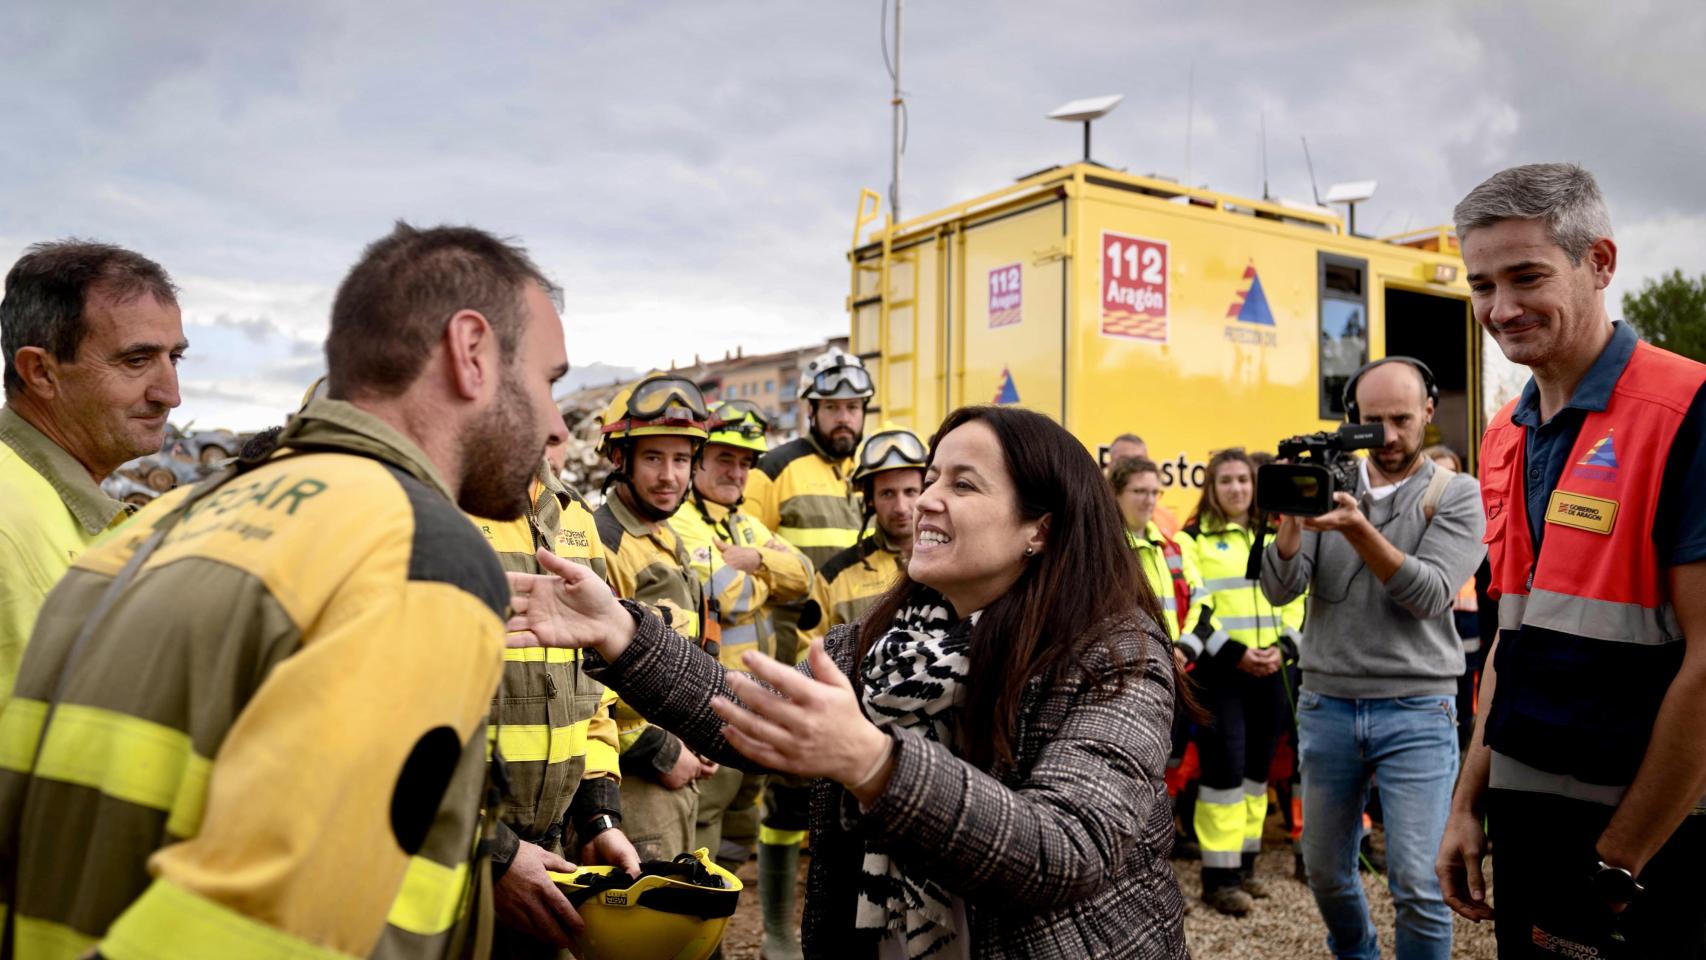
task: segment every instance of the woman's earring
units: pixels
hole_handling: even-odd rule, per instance
[[[1026,547],[1024,553],[1027,558],[1034,556],[1035,550],[1031,547]]]

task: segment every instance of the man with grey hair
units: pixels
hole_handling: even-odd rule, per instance
[[[1706,957],[1706,882],[1699,867],[1706,851],[1706,601],[1706,366],[1639,341],[1632,327],[1608,319],[1603,298],[1618,263],[1608,215],[1592,174],[1573,164],[1534,164],[1501,171],[1470,192],[1454,211],[1477,319],[1510,360],[1530,367],[1533,379],[1489,425],[1481,459],[1493,595],[1498,598],[1500,631],[1485,669],[1481,715],[1455,796],[1436,868],[1448,903],[1470,920],[1495,919],[1501,956]],[[1482,818],[1496,843],[1496,916],[1482,869],[1487,843]]]
[[[134,252],[106,244],[72,240],[32,245],[8,272],[0,307],[0,342],[3,346],[5,407],[0,410],[0,585],[0,707],[10,695],[24,647],[46,595],[82,550],[99,534],[129,516],[124,505],[103,493],[98,483],[125,461],[161,450],[168,412],[180,404],[176,364],[187,348],[174,286],[161,266]]]

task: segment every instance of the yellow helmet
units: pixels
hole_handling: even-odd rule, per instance
[[[583,867],[572,874],[552,873],[548,874],[577,909],[587,926],[575,944],[582,960],[705,960],[715,952],[733,915],[743,885],[737,877],[711,860],[705,848],[667,862],[652,861],[642,865],[641,877],[634,879],[611,867]]]
[[[647,436],[684,436],[700,442],[706,440],[709,415],[700,388],[690,380],[675,374],[652,374],[617,393],[600,417],[601,435],[598,451],[605,454],[616,441]]]
[[[898,469],[926,469],[927,450],[917,435],[908,429],[891,424],[884,424],[882,429],[865,439],[856,455],[856,466],[851,478],[856,485],[878,473]]]
[[[722,401],[711,408],[707,443],[728,445],[764,454],[769,450],[765,435],[769,425],[768,419],[763,410],[749,400],[738,399]]]

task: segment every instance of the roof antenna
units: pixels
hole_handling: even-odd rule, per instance
[[[1307,144],[1307,139],[1304,135],[1301,139],[1306,159],[1306,164],[1308,169],[1314,201],[1317,206],[1322,206],[1321,198],[1319,192],[1316,182],[1309,151]]]
[[[1261,133],[1261,145],[1263,188],[1263,200],[1267,201],[1271,199],[1269,187],[1265,127],[1265,111],[1260,113]]]
[[[1192,133],[1194,114],[1194,61],[1190,64],[1187,91],[1187,112],[1185,138],[1185,182],[1187,186],[1191,184],[1191,163]]]

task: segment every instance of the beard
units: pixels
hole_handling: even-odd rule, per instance
[[[531,505],[529,488],[543,455],[543,439],[530,442],[535,417],[531,402],[519,384],[506,377],[494,404],[473,426],[464,441],[462,456],[462,473],[458,506],[464,511],[475,516],[500,521],[514,520],[527,513]]]
[[[817,425],[812,425],[811,432],[821,448],[832,456],[838,458],[844,458],[852,456],[857,448],[861,438],[859,434],[848,430],[838,431],[831,435],[826,435],[820,431]]]

